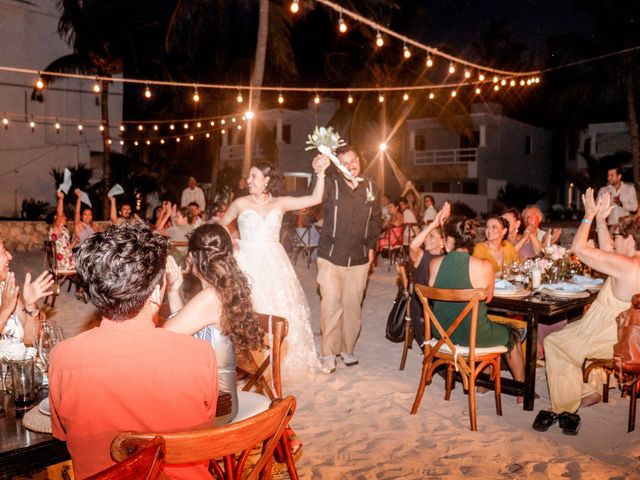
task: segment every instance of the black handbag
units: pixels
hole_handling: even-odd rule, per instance
[[[400,286],[398,293],[388,317],[386,328],[386,338],[392,342],[399,343],[404,341],[405,320],[409,321],[408,310],[411,296],[409,290]]]

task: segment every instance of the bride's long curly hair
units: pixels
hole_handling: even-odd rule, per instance
[[[249,284],[247,278],[238,266],[233,254],[232,240],[227,231],[221,226],[217,224],[205,224],[194,230],[188,241],[188,251],[191,255],[192,266],[202,278],[214,288],[221,299],[222,307],[221,328],[224,334],[229,336],[238,354],[247,355],[249,351],[264,349],[263,338],[263,333],[257,316],[253,309]]]

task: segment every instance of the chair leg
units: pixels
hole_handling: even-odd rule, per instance
[[[629,386],[630,392],[630,403],[628,423],[628,432],[632,432],[635,428],[636,410],[636,405],[638,384],[638,380],[640,380],[640,377],[636,377]]]
[[[453,382],[453,368],[451,365],[447,365],[447,369],[445,385],[445,400],[448,401],[450,400]]]
[[[495,364],[492,368],[494,369],[495,380],[494,378],[494,388],[495,396],[496,412],[498,416],[502,416],[501,395],[501,359],[499,356]]]
[[[475,376],[472,370],[469,376],[469,382],[468,399],[469,407],[470,423],[471,431],[477,431],[476,405],[476,395]]]
[[[413,332],[412,327],[410,321],[405,321],[404,328],[404,336],[403,351],[399,370],[403,371],[405,367],[408,351],[413,340]]]
[[[610,377],[611,373],[610,371],[606,369],[605,372],[606,376],[606,380],[603,386],[603,388],[602,399],[603,403],[608,403],[609,399],[609,391]]]
[[[282,450],[283,449],[289,477],[292,480],[300,480],[296,469],[295,460],[292,453],[291,446],[289,440],[287,436],[287,431],[286,429],[281,439]]]
[[[417,393],[411,410],[411,414],[416,414],[422,399],[426,386],[426,382],[427,372],[429,367],[428,363],[423,362],[423,365],[421,377]]]

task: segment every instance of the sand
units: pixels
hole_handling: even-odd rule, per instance
[[[496,416],[493,396],[479,397],[477,401],[478,432],[470,432],[467,398],[458,384],[449,402],[444,400],[444,381],[438,377],[428,386],[417,416],[410,413],[420,374],[421,358],[417,348],[410,350],[405,371],[398,371],[402,345],[389,342],[384,336],[385,322],[396,292],[394,271],[388,272],[386,264],[380,264],[371,278],[364,303],[364,327],[355,352],[361,362],[358,366],[346,367],[339,361],[337,371],[331,375],[320,375],[305,382],[284,386],[285,394],[296,395],[298,406],[292,425],[305,446],[296,466],[302,479],[360,479],[503,478],[555,478],[588,479],[640,478],[640,419],[638,430],[627,434],[628,399],[621,399],[618,390],[612,390],[609,404],[599,404],[579,412],[583,423],[580,433],[575,437],[564,435],[556,425],[543,434],[530,427],[538,410],[550,407],[543,368],[537,369],[537,392],[540,396],[533,412],[524,411],[511,396],[503,395],[503,417]],[[96,324],[94,308],[77,300],[64,290],[53,310],[47,312],[63,329],[67,336],[76,334]],[[316,267],[299,260],[296,269],[311,305],[313,330],[319,332],[319,298],[315,281]],[[15,253],[12,264],[21,282],[26,269],[40,272],[44,259],[43,252]]]

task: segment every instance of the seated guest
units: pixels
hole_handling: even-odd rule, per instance
[[[198,203],[194,201],[188,204],[188,209],[190,217],[189,224],[196,228],[202,225],[203,221],[201,217],[201,213],[200,208]]]
[[[432,195],[425,195],[424,202],[423,223],[427,224],[428,223],[434,221],[437,214],[437,211],[435,207],[435,201]]]
[[[408,199],[405,197],[401,197],[398,201],[398,206],[403,216],[404,222],[406,224],[411,224],[411,227],[405,228],[404,233],[404,240],[403,244],[408,246],[411,238],[418,232],[417,219],[415,214],[411,208]]]
[[[518,253],[527,240],[527,239],[522,240],[523,236],[521,230],[522,222],[520,212],[514,208],[509,208],[504,210],[500,217],[504,218],[508,222],[509,228],[507,236],[507,240],[511,242]]]
[[[66,442],[73,462],[75,478],[83,479],[114,464],[110,456],[110,443],[121,431],[172,431],[211,425],[215,417],[218,388],[215,355],[210,344],[154,326],[166,286],[165,272],[168,250],[168,241],[140,222],[132,222],[91,236],[81,244],[76,254],[78,274],[87,298],[97,309],[102,319],[100,326],[59,343],[52,351],[49,370],[49,392],[53,436]],[[207,461],[195,464],[168,466],[162,469],[171,479],[210,479]]]
[[[524,365],[518,329],[490,321],[487,316],[486,303],[490,302],[493,296],[494,280],[494,268],[488,260],[472,257],[469,253],[473,246],[473,231],[475,224],[474,220],[461,217],[448,219],[443,228],[446,255],[433,259],[430,264],[429,283],[433,287],[445,289],[486,289],[488,293],[486,301],[481,302],[478,309],[476,347],[490,347],[502,345],[507,347],[506,359],[514,380],[524,381]],[[433,312],[446,330],[466,305],[466,302],[451,302],[433,301]],[[453,342],[463,346],[469,346],[471,312],[450,338]],[[518,397],[518,402],[522,402],[522,397]]]
[[[541,254],[544,247],[557,242],[560,239],[561,229],[556,229],[546,232],[538,227],[544,218],[541,209],[536,205],[529,205],[523,211],[522,215],[526,227],[521,240],[516,245],[521,259],[524,260],[535,257]]]
[[[52,219],[47,238],[55,243],[57,268],[63,271],[71,271],[75,270],[75,263],[72,250],[71,236],[66,226],[66,217],[64,213],[64,193],[60,191],[57,194],[57,206],[56,211]]]
[[[585,358],[612,358],[613,347],[617,342],[617,315],[630,307],[631,297],[640,291],[640,219],[634,216],[623,217],[614,228],[613,236],[609,232],[606,219],[614,206],[608,193],[594,201],[593,189],[589,188],[582,197],[585,213],[573,240],[572,251],[588,266],[609,276],[597,297],[581,320],[571,323],[563,329],[547,336],[544,342],[546,370],[552,409],[556,414],[567,412],[572,415],[581,407],[587,407],[600,401],[600,395],[592,384],[582,382],[582,366]],[[594,218],[596,219],[599,248],[588,245],[588,236]],[[544,424],[550,412],[541,411],[533,428],[545,431]],[[568,433],[577,433],[580,417],[570,417],[571,423]]]
[[[509,266],[513,262],[518,260],[518,255],[512,243],[506,239],[508,234],[509,226],[508,222],[504,218],[495,216],[488,219],[486,224],[485,233],[486,241],[478,243],[474,246],[473,253],[473,257],[489,260],[493,267],[495,273],[502,272],[504,266]]]
[[[391,216],[389,212],[388,207],[389,203],[391,203],[391,200],[389,196],[385,194],[384,193],[381,197],[381,211],[383,224],[389,220]]]
[[[429,285],[429,266],[432,259],[444,253],[444,240],[442,226],[447,219],[450,213],[450,206],[447,201],[440,212],[437,212],[436,217],[420,232],[416,236],[412,241],[409,248],[409,256],[414,268],[413,276],[415,284]],[[410,305],[410,314],[414,336],[418,344],[421,348],[425,340],[424,323],[424,312],[422,304],[415,291],[413,291]]]
[[[116,203],[116,198],[113,196],[109,196],[110,206],[110,218],[112,225],[118,226],[130,221],[133,220],[132,213],[132,208],[130,203],[126,202],[122,203],[120,208],[121,209],[117,210]]]
[[[82,206],[81,199],[81,191],[76,188],[75,193],[77,197],[74,218],[74,247],[80,244],[88,237],[97,232],[97,229],[93,222],[93,214],[92,209],[89,205]]]
[[[194,226],[190,224],[190,213],[189,208],[185,207],[178,208],[174,203],[173,207],[170,203],[164,203],[163,210],[154,228],[163,235],[169,238],[169,242],[186,242],[189,236],[194,229]],[[186,247],[177,247],[177,250],[182,253],[186,253]]]
[[[163,326],[171,331],[195,336],[208,342],[213,346],[217,361],[220,392],[231,393],[233,406],[231,415],[223,420],[217,418],[217,424],[230,422],[236,416],[238,409],[238,401],[236,381],[236,353],[249,355],[251,350],[259,350],[262,345],[263,334],[252,306],[251,293],[247,278],[239,268],[233,255],[233,247],[231,237],[223,226],[206,224],[195,230],[189,239],[188,256],[191,272],[199,281],[202,290],[185,305],[181,294],[182,274],[176,263],[169,260],[167,294],[172,315]]]
[[[380,238],[378,242],[378,251],[388,247],[400,246],[403,244],[404,218],[402,213],[400,212],[395,203],[390,201],[387,205],[389,216],[389,220],[383,223],[383,230]]]
[[[12,256],[0,239],[0,351],[6,344],[21,343],[31,347],[34,343],[39,312],[36,302],[40,299],[52,293],[46,290],[54,283],[52,276],[49,272],[43,272],[31,283],[31,275],[27,272],[21,293],[16,285],[15,274],[9,269]]]

